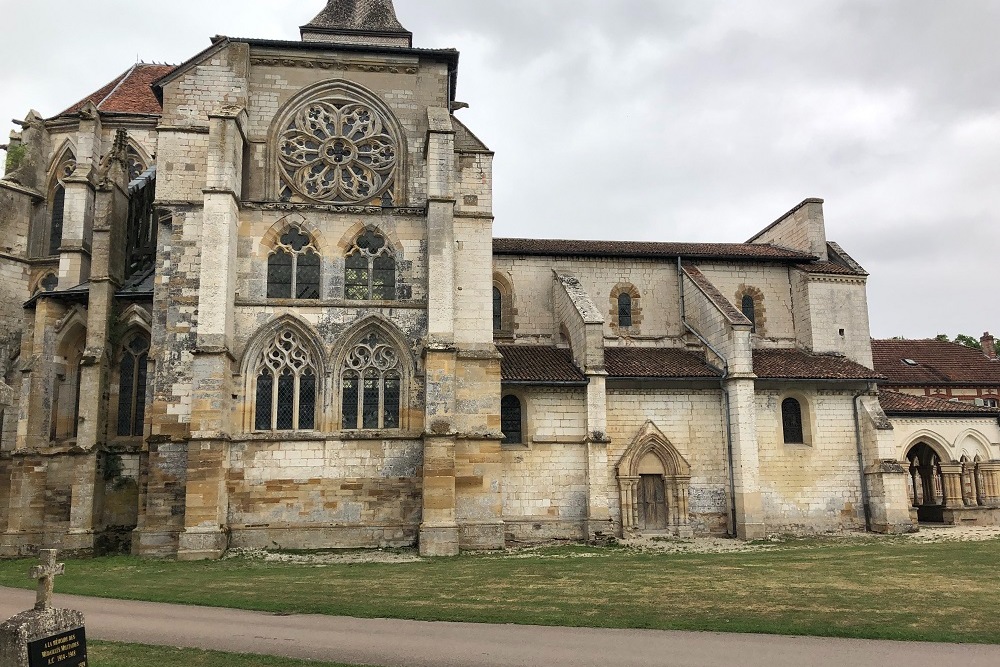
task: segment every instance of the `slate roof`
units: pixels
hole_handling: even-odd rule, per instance
[[[819,261],[811,263],[798,265],[795,267],[808,273],[821,274],[849,275],[856,276],[868,276],[866,272],[860,272],[852,268],[843,265],[828,261]]]
[[[721,377],[721,371],[708,364],[702,354],[676,348],[652,348],[619,347],[605,349],[605,366],[610,378],[709,378],[716,379]]]
[[[570,350],[548,346],[524,345],[498,345],[498,350],[502,356],[501,365],[502,380],[506,382],[527,383],[570,383],[582,385],[587,384],[587,379],[575,364]]]
[[[809,379],[843,381],[878,381],[885,378],[880,373],[843,357],[811,354],[795,349],[758,349],[753,351],[754,373],[761,379]]]
[[[560,256],[575,257],[618,257],[648,259],[673,259],[680,257],[695,259],[728,260],[764,260],[787,261],[799,263],[815,260],[814,255],[778,246],[766,244],[714,243],[685,243],[535,239],[511,238],[494,238],[493,243],[494,255]]]
[[[327,6],[311,21],[303,27],[373,32],[391,32],[408,33],[398,20],[391,0],[329,0]]]
[[[884,411],[889,415],[969,416],[974,417],[995,416],[1000,414],[1000,410],[976,405],[964,402],[943,400],[938,398],[909,395],[889,390],[881,389],[879,393],[879,401]]]
[[[153,82],[169,74],[176,68],[172,65],[163,65],[138,63],[103,87],[62,112],[58,116],[72,115],[80,111],[86,102],[91,101],[101,112],[108,113],[144,115],[161,115],[162,107],[152,88]]]
[[[980,351],[953,342],[933,340],[872,340],[872,346],[875,368],[889,378],[890,384],[916,386],[935,386],[948,384],[965,385],[1000,385],[1000,360],[990,360]],[[915,361],[916,365],[907,364],[904,359]]]

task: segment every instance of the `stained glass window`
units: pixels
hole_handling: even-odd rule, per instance
[[[122,351],[119,367],[119,385],[117,435],[122,437],[143,435],[145,401],[146,397],[146,382],[149,341],[143,334],[135,334]]]
[[[345,260],[345,298],[351,300],[394,300],[396,296],[396,261],[384,237],[374,230],[366,230],[358,238]]]
[[[501,429],[504,435],[503,444],[521,444],[523,441],[522,424],[522,410],[520,401],[516,396],[510,395],[502,397],[501,406]]]
[[[268,259],[267,290],[267,297],[278,299],[320,299],[321,258],[310,237],[297,227],[291,227],[280,239],[278,244]]]
[[[289,329],[283,329],[274,337],[262,356],[258,364],[255,395],[254,428],[261,431],[314,430],[316,426],[317,393],[316,370],[309,350],[296,333]]]
[[[345,430],[372,429],[393,429],[400,428],[402,389],[402,380],[400,360],[396,350],[373,332],[351,350],[346,357],[341,377],[342,397],[342,425]]]
[[[785,444],[804,444],[803,422],[800,402],[793,398],[786,398],[781,405],[784,440]]]

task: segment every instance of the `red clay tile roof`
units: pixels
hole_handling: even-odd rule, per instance
[[[951,384],[972,385],[1000,385],[1000,360],[990,360],[980,351],[953,342],[933,340],[871,340],[875,368],[889,378],[890,384],[916,386],[935,386]],[[907,364],[904,359],[915,361],[917,365]]]
[[[176,66],[138,63],[102,88],[78,102],[58,115],[63,116],[77,113],[90,100],[101,112],[110,113],[145,115],[158,115],[162,113],[162,108],[152,89],[151,84],[174,70]]]
[[[692,264],[684,263],[683,270],[716,306],[728,320],[730,324],[748,326],[754,325],[746,316],[727,299],[720,292],[710,280],[706,277]]]
[[[617,347],[604,349],[606,371],[610,377],[624,378],[721,378],[721,371],[708,364],[702,354],[680,349],[660,348]]]
[[[813,255],[782,247],[764,244],[678,243],[571,240],[496,238],[492,241],[494,255],[564,256],[585,257],[620,257],[654,259],[671,259],[679,256],[694,259],[806,261],[814,259]]]
[[[811,354],[795,349],[758,349],[753,351],[754,365],[754,373],[761,379],[808,379],[831,380],[880,380],[885,378],[875,371],[843,357]]]
[[[541,383],[569,383],[586,384],[587,379],[574,363],[571,351],[567,349],[548,346],[522,345],[498,345],[498,349],[502,356],[501,365],[502,380],[506,382]]]
[[[1000,414],[1000,409],[978,406],[964,402],[943,400],[938,398],[909,395],[888,390],[882,389],[879,392],[879,401],[884,411],[889,415],[916,414],[969,416],[981,417],[986,416],[994,416]]]

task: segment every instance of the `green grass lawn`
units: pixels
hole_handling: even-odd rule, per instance
[[[88,664],[94,667],[351,667],[338,663],[326,663],[265,656],[231,654],[218,652],[101,642],[88,642]]]
[[[621,548],[564,547],[514,555],[488,554],[405,563],[294,565],[245,560],[187,563],[118,557],[70,561],[56,585],[59,592],[94,596],[250,609],[276,613],[311,613],[365,617],[623,628],[652,628],[941,641],[1000,643],[1000,541],[918,544],[902,539],[858,539],[842,540],[801,540],[767,551],[706,554],[647,553]],[[32,561],[0,562],[0,585],[33,587],[26,575]]]

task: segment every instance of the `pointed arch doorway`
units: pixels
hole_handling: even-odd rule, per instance
[[[624,536],[665,533],[683,537],[691,536],[692,532],[689,522],[688,496],[691,476],[691,467],[653,423],[648,421],[617,464],[617,473],[620,495],[622,528]]]

